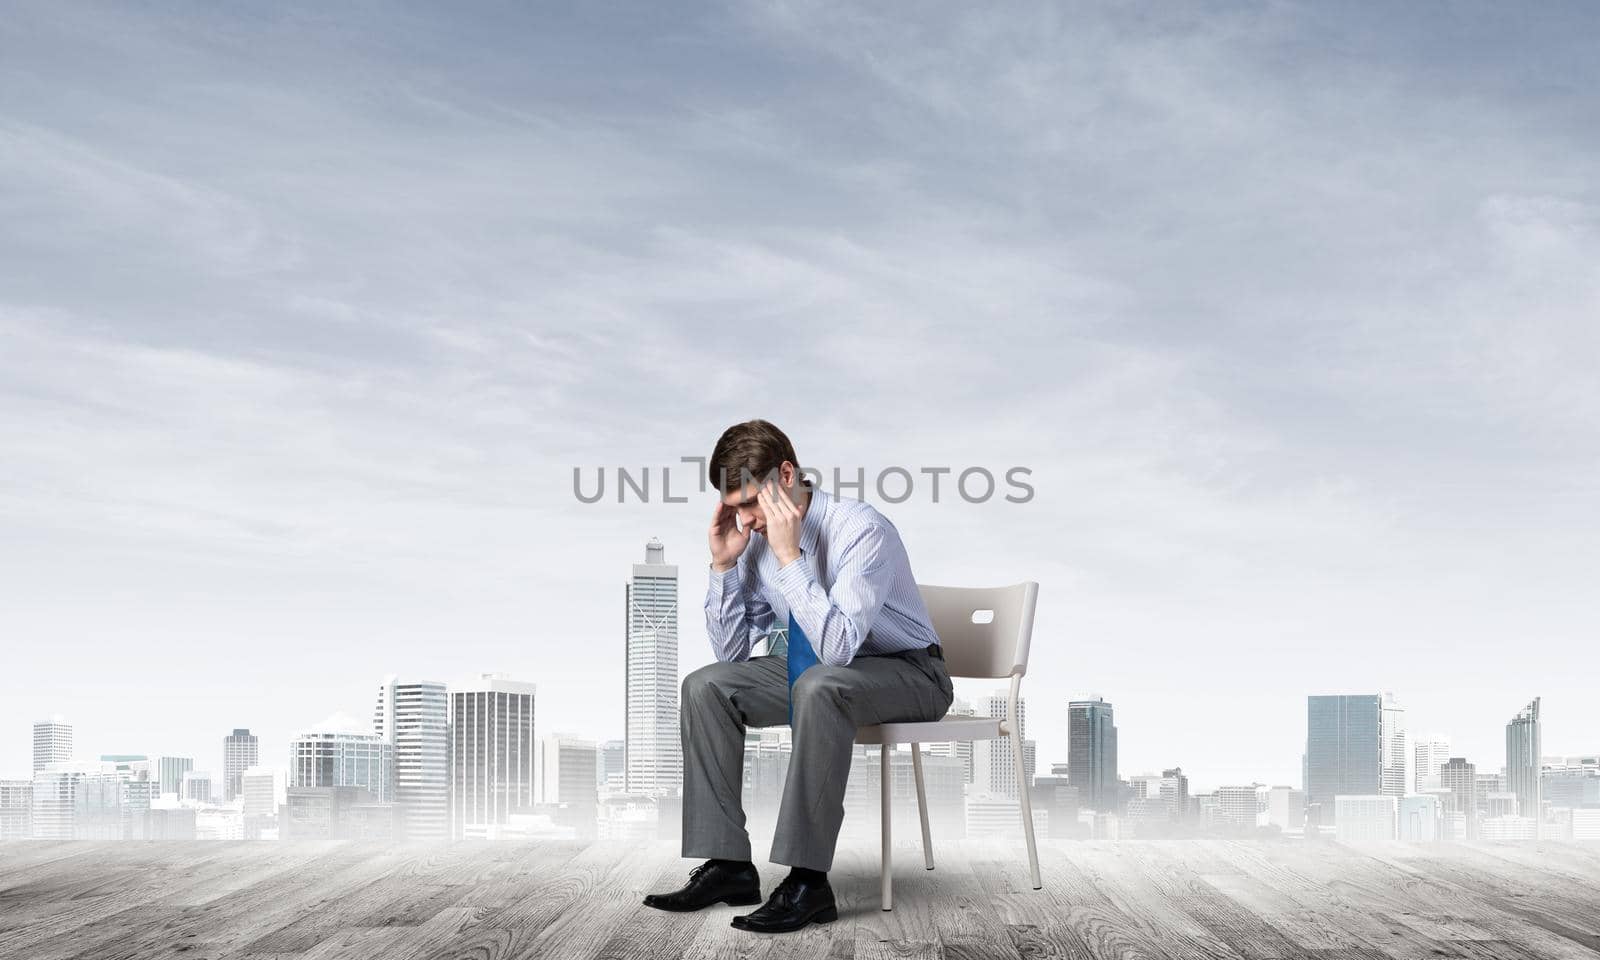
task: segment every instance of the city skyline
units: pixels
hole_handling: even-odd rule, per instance
[[[538,836],[637,840],[670,835],[679,790],[659,733],[676,716],[675,633],[663,624],[678,607],[677,567],[666,563],[664,545],[652,538],[625,584],[624,635],[628,739],[607,742],[544,729],[537,720],[537,684],[488,672],[456,686],[386,674],[379,683],[369,724],[338,711],[293,736],[285,770],[259,764],[260,740],[246,727],[223,737],[222,777],[194,768],[194,758],[144,753],[102,754],[96,762],[74,756],[75,728],[61,713],[32,724],[33,779],[0,779],[0,840],[18,837],[128,839],[295,839],[353,837],[424,842]],[[1143,773],[1120,771],[1115,705],[1103,697],[1071,702],[1068,757],[1039,778],[1037,744],[1027,736],[1025,699],[1014,706],[1022,757],[980,740],[969,746],[929,742],[925,758],[930,815],[971,835],[996,833],[1021,814],[1015,763],[1021,759],[1036,830],[1048,836],[1104,839],[1197,830],[1251,831],[1267,828],[1298,836],[1332,836],[1343,842],[1600,838],[1600,755],[1554,757],[1543,754],[1542,696],[1534,696],[1505,725],[1505,762],[1497,774],[1453,753],[1448,733],[1415,734],[1395,691],[1364,694],[1307,694],[1301,786],[1245,781],[1193,790],[1181,766]],[[775,810],[792,752],[791,731],[782,727],[747,732],[744,785],[758,821]],[[857,746],[845,804],[865,823],[880,771],[869,751]],[[1011,700],[998,688],[974,706],[957,698],[952,716],[1009,716]],[[890,789],[904,802],[923,795],[912,787],[910,751],[898,751]]]
[[[1317,790],[1326,790],[1329,796],[1339,793],[1400,796],[1438,788],[1441,766],[1464,755],[1450,748],[1451,738],[1436,731],[1415,737],[1407,722],[1389,719],[1405,713],[1394,692],[1386,691],[1374,695],[1310,694],[1302,699],[1310,713],[1300,776],[1285,784],[1309,791],[1308,804],[1318,803]],[[442,702],[444,695],[501,689],[514,690],[530,697],[528,711],[532,742],[578,738],[595,748],[600,763],[600,747],[622,746],[625,741],[596,736],[580,723],[534,721],[531,702],[536,683],[480,672],[475,678],[450,685],[427,682],[399,683],[393,673],[383,676],[371,732],[356,718],[340,711],[288,738],[291,748],[296,741],[342,733],[395,745],[396,737],[395,699],[413,701],[410,723],[415,728],[422,712],[436,725],[444,719],[437,709],[419,708],[418,701],[436,691]],[[1539,797],[1538,762],[1548,758],[1600,755],[1600,751],[1558,751],[1542,749],[1541,697],[1534,697],[1502,728],[1506,750],[1498,764],[1488,764],[1482,755],[1464,757],[1477,768],[1499,771],[1526,805],[1528,797]],[[1074,701],[1071,708],[1083,710],[1084,718],[1104,716],[1104,721],[1083,721],[1081,739],[1085,752],[1075,762],[1076,751],[1066,751],[1059,757],[1042,757],[1035,751],[1036,739],[1026,736],[1030,769],[1052,765],[1066,771],[1075,763],[1082,764],[1083,776],[1097,779],[1109,775],[1102,770],[1101,751],[1109,749],[1110,775],[1124,783],[1156,775],[1154,770],[1119,766],[1117,728],[1111,721],[1113,704],[1098,697],[1085,701]],[[69,763],[99,762],[134,758],[159,763],[158,777],[164,785],[170,776],[187,775],[192,769],[209,778],[218,798],[226,798],[225,778],[206,768],[194,768],[195,758],[156,751],[137,754],[62,754],[57,746],[54,760]],[[926,744],[928,756],[961,756],[967,765],[980,762],[992,769],[968,782],[1006,794],[1013,775],[1009,758],[976,751],[950,752],[951,744]],[[32,725],[35,744],[75,741],[77,729],[60,713]],[[1329,774],[1313,774],[1313,743],[1320,735],[1324,739],[1338,744],[1341,751],[1331,762],[1339,765]],[[1262,777],[1245,777],[1230,781],[1197,782],[1195,791],[1210,791],[1246,783],[1278,784]],[[1370,719],[1353,736],[1344,729],[1353,704],[1364,705]],[[979,699],[986,713],[998,709],[1003,716],[1005,691],[997,689]],[[225,737],[218,770],[224,769],[233,740],[241,735],[257,740],[248,729],[235,729]],[[1346,772],[1350,752],[1363,756],[1370,754],[1371,769],[1354,775]],[[385,787],[392,794],[397,791],[405,764],[397,762],[393,767],[394,781]],[[970,715],[974,708],[958,697],[952,707],[952,715]],[[1534,773],[1513,774],[1514,765],[1532,763]],[[1423,756],[1430,756],[1435,767],[1431,775],[1423,768]],[[1318,777],[1327,787],[1312,787],[1312,777]],[[0,770],[0,780],[24,778],[21,774],[14,778]],[[539,730],[552,730],[556,733],[540,733],[530,725],[540,722]],[[276,765],[251,763],[244,766],[272,768]],[[1319,720],[1319,702],[1329,705]],[[410,762],[419,766],[426,761],[414,757]],[[40,727],[50,727],[42,741]],[[1098,733],[1101,722],[1110,734]],[[1021,708],[1026,723],[1026,697]],[[1109,735],[1108,748],[1099,744]],[[628,792],[653,793],[648,789]],[[434,764],[440,757],[430,753]]]

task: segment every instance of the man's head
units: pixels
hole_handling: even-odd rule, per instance
[[[737,511],[741,526],[761,531],[767,526],[764,511],[756,499],[761,483],[776,481],[794,500],[796,484],[801,481],[799,464],[792,444],[785,434],[769,421],[757,419],[734,425],[723,432],[715,446],[707,465],[711,484],[720,494],[724,503]]]

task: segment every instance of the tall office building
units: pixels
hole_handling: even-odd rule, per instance
[[[1462,816],[1465,839],[1478,839],[1478,816],[1477,775],[1475,765],[1460,757],[1449,758],[1441,768],[1441,788],[1450,792],[1453,799],[1453,812]]]
[[[608,791],[622,791],[625,785],[625,759],[626,753],[624,740],[607,740],[599,747],[599,761],[597,765],[597,786]]]
[[[1540,697],[1535,697],[1506,725],[1506,788],[1517,795],[1520,816],[1533,819],[1535,838],[1540,836],[1543,817],[1542,802]]]
[[[596,837],[598,801],[596,783],[599,752],[595,742],[567,736],[554,735],[540,738],[536,743],[535,772],[536,802],[558,808],[553,815],[554,822],[574,828],[582,838]]]
[[[1307,812],[1311,823],[1330,824],[1336,816],[1335,796],[1402,796],[1408,784],[1403,710],[1391,694],[1312,696],[1308,697],[1308,717],[1305,771]]]
[[[513,813],[533,806],[534,801],[535,685],[485,673],[474,682],[450,689],[450,781],[452,838],[495,838]]]
[[[395,802],[398,806],[397,829],[403,839],[415,841],[449,840],[449,700],[445,684],[425,681],[403,682],[391,674],[380,683],[374,714],[374,732],[395,748]]]
[[[1270,788],[1263,784],[1256,783],[1248,785],[1238,785],[1220,786],[1216,791],[1217,810],[1216,825],[1251,830],[1262,824],[1270,805]]]
[[[1016,762],[1009,736],[1001,738],[972,741],[969,748],[974,792],[999,797],[1017,798],[1019,789]],[[1008,711],[1008,693],[1001,691],[984,698],[978,706],[982,716],[1006,719]],[[1019,736],[1024,738],[1024,775],[1031,773],[1027,768],[1030,741],[1026,741],[1026,698],[1019,698],[1017,722]],[[959,750],[950,754],[960,759]]]
[[[1402,797],[1411,790],[1411,756],[1408,746],[1408,734],[1404,709],[1393,694],[1388,692],[1381,694],[1380,709],[1380,793],[1385,796]]]
[[[73,755],[73,728],[61,715],[54,715],[50,719],[34,723],[33,728],[33,753],[32,768],[34,772],[41,771],[47,764],[71,762]]]
[[[299,734],[291,740],[288,787],[358,787],[367,791],[377,803],[392,803],[394,798],[394,747],[376,735],[368,732],[353,718],[335,715],[316,727]]]
[[[926,749],[929,756],[954,757],[960,760],[966,783],[973,783],[975,778],[973,758],[973,745],[975,741],[966,740],[962,741],[940,742],[927,744]],[[976,716],[976,710],[971,704],[957,697],[945,716],[951,718]]]
[[[1275,786],[1268,789],[1267,825],[1278,827],[1281,831],[1299,833],[1304,829],[1304,791],[1287,786]]]
[[[179,795],[180,799],[190,801],[204,805],[212,804],[214,800],[214,786],[212,776],[209,771],[187,770],[181,776]]]
[[[1077,789],[1081,808],[1098,812],[1114,812],[1117,807],[1119,787],[1117,747],[1117,731],[1114,721],[1114,706],[1101,698],[1069,702],[1068,782]]]
[[[1415,774],[1413,790],[1418,793],[1441,788],[1440,771],[1443,765],[1449,758],[1451,743],[1449,736],[1438,733],[1434,733],[1429,735],[1417,738],[1414,749],[1415,765]]]
[[[157,777],[159,785],[159,792],[165,794],[180,794],[182,787],[183,774],[193,770],[194,762],[192,758],[167,756],[157,758]]]
[[[246,728],[236,728],[224,740],[223,787],[223,802],[230,802],[241,795],[241,776],[245,769],[257,765],[259,761],[259,740]]]
[[[653,537],[645,547],[645,563],[633,565],[631,580],[625,585],[626,701],[625,709],[626,789],[629,793],[663,796],[677,795],[682,781],[681,743],[679,730],[678,623],[678,567],[665,563],[663,545]]]

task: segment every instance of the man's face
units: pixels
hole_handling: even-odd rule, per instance
[[[748,530],[752,529],[758,532],[765,532],[766,520],[764,510],[756,498],[761,484],[752,482],[744,485],[740,490],[724,494],[722,498],[724,503],[735,509],[741,528]],[[778,477],[787,492],[794,485],[796,471],[793,465],[785,460],[779,469]]]

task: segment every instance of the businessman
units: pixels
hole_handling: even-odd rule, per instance
[[[703,860],[680,890],[646,896],[644,904],[664,910],[693,911],[720,902],[741,906],[762,903],[741,797],[745,728],[791,724],[794,745],[769,860],[792,868],[762,906],[732,921],[737,928],[770,934],[837,919],[835,900],[827,878],[844,812],[843,801],[858,725],[940,719],[953,701],[953,687],[898,532],[890,520],[862,501],[834,498],[803,479],[792,443],[777,427],[761,419],[731,426],[718,440],[706,468],[720,496],[709,528],[710,580],[705,606],[708,633],[717,661],[690,674],[682,684],[681,719],[684,765],[683,856]],[[752,656],[753,642],[786,626],[787,653]]]

